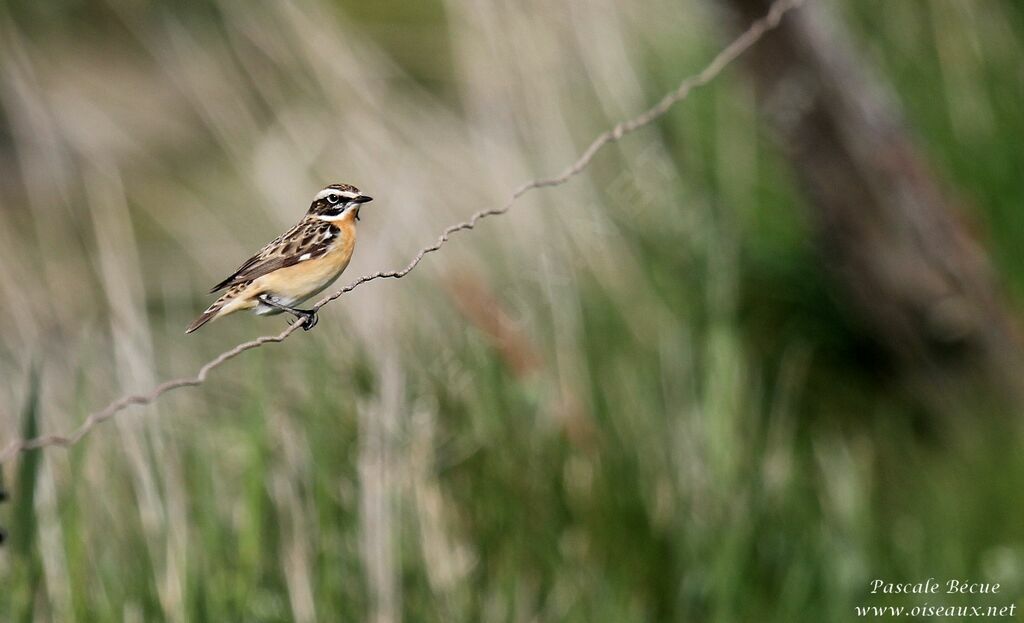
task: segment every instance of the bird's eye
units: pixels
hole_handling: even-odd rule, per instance
[[[328,202],[333,205],[339,203],[341,196],[338,194],[331,194],[327,196]]]

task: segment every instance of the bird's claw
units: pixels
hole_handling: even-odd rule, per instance
[[[308,331],[312,329],[318,322],[318,314],[314,311],[306,314],[302,317],[304,324],[303,331]]]
[[[316,311],[307,310],[303,310],[298,313],[296,313],[294,318],[288,321],[289,326],[290,326],[297,322],[303,323],[303,331],[310,331],[318,322],[318,316]]]

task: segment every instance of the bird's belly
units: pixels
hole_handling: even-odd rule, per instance
[[[345,257],[340,254],[329,254],[324,257],[305,261],[263,276],[253,282],[253,288],[280,305],[293,307],[321,292],[337,279],[348,265],[350,257]],[[260,315],[279,314],[281,310],[260,303],[255,312]]]

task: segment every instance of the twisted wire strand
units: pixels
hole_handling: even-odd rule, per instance
[[[693,90],[711,82],[731,63],[760,40],[764,34],[778,26],[786,13],[804,4],[805,0],[776,0],[765,15],[751,24],[746,30],[723,49],[698,73],[687,77],[649,109],[630,119],[625,120],[597,136],[575,161],[554,177],[534,179],[517,187],[503,206],[477,211],[466,220],[447,227],[434,243],[419,250],[406,266],[398,270],[380,271],[363,276],[318,301],[312,308],[317,310],[367,282],[390,278],[402,278],[416,268],[426,255],[440,250],[456,232],[473,229],[482,219],[507,213],[522,196],[534,190],[562,185],[583,171],[604,146],[649,125],[664,115],[676,104],[688,97]],[[21,452],[48,447],[70,447],[78,443],[98,425],[131,406],[143,406],[153,402],[166,393],[176,389],[201,385],[205,382],[210,372],[246,351],[261,347],[266,344],[283,342],[302,326],[305,321],[294,323],[276,335],[264,336],[240,344],[222,353],[202,366],[194,376],[172,379],[158,385],[148,392],[126,395],[110,403],[101,410],[92,413],[70,434],[49,434],[27,439],[19,439],[9,442],[0,453],[0,464],[8,462]]]

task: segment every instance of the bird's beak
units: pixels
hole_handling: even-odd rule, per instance
[[[357,204],[355,212],[355,218],[357,221],[360,220],[359,213],[359,209],[358,205],[372,201],[373,199],[372,197],[364,195],[360,195],[350,200]]]

